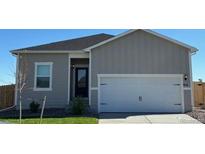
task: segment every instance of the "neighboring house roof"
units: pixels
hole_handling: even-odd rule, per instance
[[[129,30],[116,36],[111,38],[99,43],[89,47],[86,49],[84,49],[88,51],[90,50],[105,44],[112,41],[122,37],[129,34],[134,32],[138,30],[141,30],[156,36],[164,39],[171,42],[179,45],[186,48],[190,49],[191,52],[195,52],[199,50],[198,49],[182,42],[176,40],[166,36],[158,33],[151,30],[145,29],[132,29],[134,30]]]
[[[84,37],[73,39],[61,41],[36,46],[24,48],[14,50],[10,51],[15,54],[16,53],[27,50],[32,51],[48,51],[46,50],[53,51],[77,51],[82,50],[89,47],[111,38],[115,36],[107,34],[101,33],[103,34],[98,34]]]

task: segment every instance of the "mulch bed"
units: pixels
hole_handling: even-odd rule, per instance
[[[205,110],[199,109],[195,109],[191,112],[188,112],[187,114],[192,117],[205,124]]]
[[[79,115],[75,115],[68,113],[67,113],[65,109],[56,109],[52,108],[54,109],[45,109],[44,112],[43,117],[45,117],[50,118],[48,117],[55,118],[72,117],[79,117],[77,116],[81,117],[83,116],[86,117],[97,117],[97,115],[91,114],[87,113],[89,114]],[[18,118],[19,116],[19,110],[11,109],[13,110],[4,111],[0,112],[0,118]],[[22,118],[31,118],[40,117],[41,112],[40,109],[37,113],[33,113],[29,110],[23,110],[22,113]]]

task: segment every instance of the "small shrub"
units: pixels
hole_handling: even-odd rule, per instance
[[[30,104],[30,111],[33,113],[37,113],[40,106],[40,104],[38,102],[34,101],[33,100]]]
[[[77,97],[72,101],[71,106],[71,112],[74,114],[79,115],[83,115],[81,114],[85,113],[85,104],[82,98],[81,97]]]

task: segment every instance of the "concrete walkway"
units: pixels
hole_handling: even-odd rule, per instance
[[[201,123],[197,120],[193,118],[188,115],[184,114],[158,114],[140,115],[124,113],[104,113],[99,115],[99,124],[199,124]]]
[[[9,124],[11,123],[0,121],[0,124]]]

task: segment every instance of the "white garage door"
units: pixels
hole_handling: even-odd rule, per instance
[[[171,76],[155,75],[153,78],[153,75],[148,75],[144,76],[142,75],[124,76],[124,78],[122,74],[119,78],[117,75],[112,77],[111,75],[107,76],[106,75],[99,76],[99,112],[157,112],[162,113],[164,112],[169,113],[174,112],[179,113],[183,111],[183,107],[182,90],[182,84],[181,86],[182,76],[180,75],[169,75]]]

